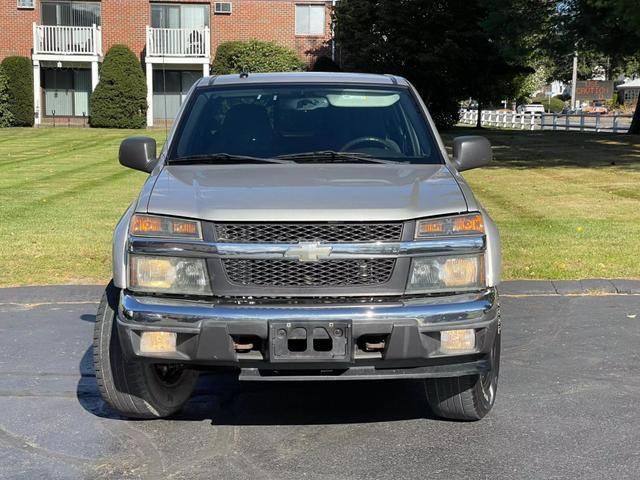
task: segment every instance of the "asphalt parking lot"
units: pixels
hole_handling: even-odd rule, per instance
[[[120,478],[321,479],[590,478],[638,479],[640,467],[640,295],[562,295],[543,289],[529,295],[503,294],[503,352],[497,403],[489,416],[477,423],[448,422],[434,419],[420,401],[420,385],[414,381],[317,383],[238,383],[231,377],[204,376],[193,399],[179,418],[155,421],[126,421],[111,414],[99,397],[91,365],[91,339],[98,292],[92,287],[49,287],[0,291],[0,478]]]

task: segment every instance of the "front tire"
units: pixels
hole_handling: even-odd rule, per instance
[[[476,421],[481,419],[490,411],[494,404],[496,395],[500,362],[501,334],[498,329],[490,355],[490,370],[484,374],[449,378],[425,379],[425,389],[427,400],[432,410],[437,416],[448,419],[467,421]]]
[[[180,410],[190,397],[197,381],[198,373],[178,365],[156,364],[126,359],[119,339],[116,317],[117,306],[120,291],[110,282],[103,295],[97,313],[94,331],[93,358],[97,384],[103,399],[111,408],[124,416],[132,418],[160,418],[169,416]]]

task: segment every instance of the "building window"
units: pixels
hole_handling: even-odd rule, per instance
[[[217,14],[231,14],[232,12],[232,3],[230,2],[214,2],[214,13]]]
[[[323,36],[325,31],[325,9],[324,5],[296,5],[295,26],[296,24],[296,35],[300,35]]]
[[[43,0],[41,8],[42,10],[42,25],[73,26],[85,26],[100,25],[101,10],[100,9],[100,2],[94,1],[77,2],[63,1]]]
[[[196,4],[151,4],[151,28],[160,28],[201,29],[209,26],[209,10],[208,5]]]
[[[91,92],[91,71],[87,69],[71,69],[43,68],[44,116],[62,116],[67,117],[71,116],[84,117],[89,115],[89,99]]]
[[[34,0],[17,0],[17,8],[20,9],[34,9]]]
[[[179,109],[192,85],[202,78],[202,71],[195,71],[163,70],[153,70],[153,110],[155,119],[162,119],[166,118],[171,119],[175,118]]]
[[[625,89],[624,92],[624,100],[627,101],[632,101],[638,98],[640,94],[640,90],[636,89]]]

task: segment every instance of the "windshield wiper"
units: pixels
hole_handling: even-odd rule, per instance
[[[401,161],[391,160],[387,160],[376,158],[364,153],[339,152],[332,150],[305,152],[300,153],[279,155],[275,158],[298,162],[304,161],[322,163],[372,163],[391,164],[404,163]]]
[[[213,154],[205,154],[184,156],[169,160],[169,164],[176,164],[180,163],[185,164],[208,163],[214,164],[227,162],[265,163],[273,163],[280,164],[293,163],[285,159],[273,158],[257,157],[224,153],[215,153]]]

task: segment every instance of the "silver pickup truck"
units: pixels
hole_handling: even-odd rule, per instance
[[[468,136],[455,138],[450,159],[426,107],[414,88],[403,78],[386,75],[319,73],[217,75],[201,79],[191,90],[158,157],[154,139],[136,136],[122,141],[119,154],[121,165],[150,173],[139,196],[118,223],[113,238],[113,279],[106,289],[97,313],[93,350],[97,382],[105,402],[125,416],[143,418],[166,417],[178,411],[190,397],[200,371],[234,372],[241,381],[315,381],[411,379],[424,383],[424,399],[436,415],[450,419],[477,420],[488,414],[495,400],[499,368],[501,329],[497,290],[500,279],[500,245],[497,227],[480,205],[459,172],[489,163],[492,149],[484,137]]]

